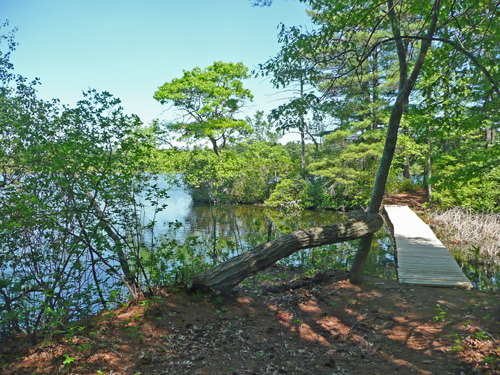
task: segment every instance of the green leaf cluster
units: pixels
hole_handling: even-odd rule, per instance
[[[163,104],[170,104],[176,109],[180,111],[180,120],[176,122],[166,123],[166,129],[180,134],[180,140],[210,140],[214,153],[219,154],[219,148],[224,148],[240,131],[244,132],[250,130],[246,122],[235,118],[236,114],[247,101],[253,99],[251,92],[243,87],[242,80],[249,77],[247,68],[241,63],[225,63],[219,61],[203,70],[197,67],[189,71],[184,71],[182,78],[177,78],[160,86],[153,97]]]

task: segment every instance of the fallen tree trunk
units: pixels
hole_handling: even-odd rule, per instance
[[[357,212],[351,215],[352,219],[345,223],[338,224],[298,231],[285,235],[275,240],[268,242],[230,259],[207,271],[195,276],[193,280],[192,289],[210,289],[223,293],[228,293],[242,281],[246,278],[269,267],[279,260],[288,256],[300,250],[335,243],[347,241],[360,238],[377,231],[383,225],[383,218],[378,214]]]

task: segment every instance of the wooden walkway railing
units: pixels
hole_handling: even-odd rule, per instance
[[[448,250],[435,235],[431,228],[420,219],[408,206],[386,205],[384,207],[392,227],[396,250],[398,278],[400,282],[411,284],[426,286],[472,288],[473,286]]]

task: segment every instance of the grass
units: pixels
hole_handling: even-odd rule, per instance
[[[492,262],[500,256],[500,214],[486,213],[475,213],[471,211],[460,208],[454,208],[449,210],[432,212],[429,215],[431,222],[437,226],[437,230],[442,234],[442,238],[446,239],[445,244],[452,252],[459,252],[465,255],[472,249],[478,249],[480,256],[488,262]]]

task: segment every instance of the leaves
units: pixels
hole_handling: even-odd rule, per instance
[[[181,112],[181,121],[174,123],[166,124],[168,130],[180,133],[182,140],[196,140],[205,139],[211,141],[214,152],[218,154],[220,148],[224,148],[227,142],[231,142],[236,134],[241,131],[248,131],[249,127],[246,122],[235,118],[236,114],[247,101],[253,98],[251,92],[243,87],[242,79],[248,78],[248,69],[241,63],[232,63],[214,62],[214,64],[203,70],[197,67],[189,71],[184,71],[183,77],[174,79],[161,86],[154,94],[154,98],[163,104],[170,103]]]

